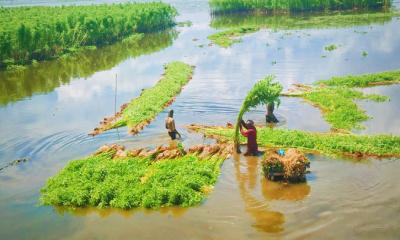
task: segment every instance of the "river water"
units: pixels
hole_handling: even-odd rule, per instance
[[[38,64],[17,75],[0,73],[0,167],[16,159],[25,158],[29,160],[21,165],[6,168],[0,172],[0,239],[264,239],[268,238],[289,239],[398,239],[400,235],[400,186],[397,178],[400,172],[400,161],[395,159],[355,161],[328,158],[324,156],[310,155],[311,171],[305,184],[290,185],[266,181],[260,174],[260,159],[236,155],[224,162],[219,179],[214,190],[201,206],[186,209],[170,208],[157,211],[141,210],[124,211],[116,210],[77,209],[73,211],[38,205],[39,191],[49,177],[53,176],[71,160],[84,157],[106,143],[119,143],[129,147],[150,146],[170,143],[162,124],[168,111],[163,112],[137,136],[129,136],[125,127],[93,137],[87,135],[103,117],[114,114],[114,108],[139,95],[142,89],[154,86],[163,71],[163,64],[178,60],[197,66],[193,78],[171,106],[175,110],[177,126],[184,136],[184,145],[210,141],[201,136],[187,132],[184,127],[192,123],[222,125],[234,121],[243,99],[255,82],[272,73],[286,89],[293,83],[311,83],[318,80],[346,74],[359,74],[400,68],[400,19],[395,17],[383,23],[360,24],[356,26],[321,28],[307,28],[299,30],[276,30],[266,29],[243,37],[243,41],[226,49],[208,45],[207,36],[218,31],[210,26],[211,21],[207,1],[170,1],[180,12],[179,21],[192,20],[192,27],[178,27],[175,31],[145,36],[137,46],[118,44],[60,60]],[[367,93],[380,93],[390,97],[391,101],[383,103],[358,102],[373,118],[364,123],[366,128],[355,133],[362,134],[400,134],[400,86],[386,86],[366,89]],[[323,132],[329,131],[330,127],[323,119],[319,110],[295,98],[284,98],[276,112],[283,128]],[[8,1],[0,0],[0,5],[89,4],[95,1]],[[260,108],[245,116],[263,122],[264,110]],[[335,43],[340,48],[326,53],[324,46]],[[362,51],[368,52],[368,56],[362,57]]]

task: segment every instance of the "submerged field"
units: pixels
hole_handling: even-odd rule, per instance
[[[85,46],[99,46],[113,43],[136,33],[152,32],[166,29],[174,25],[177,12],[171,5],[161,3],[136,3],[105,5],[79,6],[47,7],[32,7],[0,8],[0,49],[0,68],[10,68],[14,65],[22,65],[31,63],[33,61],[39,61],[47,59],[56,58],[66,53],[74,52]]]
[[[156,33],[155,38],[145,34],[109,45],[83,51],[53,60],[35,63],[18,72],[1,71],[0,138],[0,168],[14,162],[20,163],[0,170],[0,239],[172,239],[176,240],[199,239],[396,239],[399,234],[400,189],[398,185],[400,120],[400,84],[380,85],[381,80],[396,84],[396,73],[400,67],[400,20],[398,15],[387,15],[382,11],[359,14],[335,13],[304,14],[265,18],[255,15],[218,16],[211,14],[207,0],[181,1],[165,0],[180,12],[175,21],[190,23],[176,26],[170,34]],[[141,156],[135,155],[132,150],[117,151],[113,154],[100,151],[93,155],[102,146],[115,143],[128,149],[145,149],[149,151],[172,144],[165,128],[166,108],[158,108],[163,91],[154,92],[156,105],[147,99],[142,105],[152,107],[147,125],[136,135],[129,134],[129,124],[105,132],[95,137],[87,135],[104,117],[114,113],[115,108],[140,96],[143,89],[150,90],[166,77],[164,65],[176,61],[196,67],[191,80],[186,83],[184,89],[168,98],[174,100],[167,109],[173,109],[177,129],[182,135],[180,149],[198,145],[215,144],[216,138],[228,142],[232,139],[239,110],[244,100],[256,82],[268,75],[275,75],[284,92],[296,84],[322,90],[331,89],[333,104],[341,94],[369,119],[353,122],[363,127],[344,131],[332,131],[333,123],[327,121],[327,112],[300,97],[280,97],[280,105],[274,109],[279,122],[275,128],[265,128],[265,105],[253,108],[244,114],[244,120],[253,119],[258,127],[260,148],[298,148],[305,152],[310,164],[305,183],[289,184],[268,181],[262,174],[261,157],[248,157],[236,153],[228,158],[201,158],[197,153],[172,157],[175,153]],[[207,36],[216,32],[247,26],[265,29],[231,39],[242,41],[226,49],[209,43]],[[56,4],[86,4],[112,2],[108,0],[8,1],[0,0],[0,4]],[[189,124],[201,124],[202,130],[213,132],[209,137],[185,129]],[[321,93],[316,100],[328,100],[327,93]],[[361,96],[385,101],[379,102],[357,98]],[[247,147],[242,143],[242,153]],[[210,128],[203,125],[222,127]]]

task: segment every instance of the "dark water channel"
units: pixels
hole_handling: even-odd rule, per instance
[[[176,112],[177,127],[184,133],[184,145],[200,143],[208,140],[184,130],[184,126],[193,123],[220,125],[234,121],[243,98],[256,81],[271,73],[287,88],[294,83],[309,83],[334,76],[400,69],[400,20],[397,16],[384,22],[360,24],[355,26],[285,30],[266,29],[243,37],[243,41],[227,49],[208,45],[207,36],[217,31],[210,26],[211,21],[207,1],[169,1],[181,11],[178,21],[193,21],[192,27],[177,27],[174,31],[144,36],[139,45],[127,46],[122,43],[59,60],[37,64],[18,74],[0,73],[0,167],[18,158],[29,159],[24,164],[7,168],[0,172],[0,239],[264,239],[268,238],[299,239],[398,239],[400,235],[400,187],[399,183],[400,161],[396,159],[353,161],[311,155],[311,173],[306,184],[288,185],[266,181],[260,174],[260,160],[236,155],[223,164],[222,173],[214,190],[202,206],[187,209],[171,208],[158,211],[137,210],[129,211],[82,209],[73,211],[38,205],[39,191],[47,179],[54,175],[70,161],[87,155],[106,143],[119,143],[130,147],[151,146],[170,143],[163,126],[166,110],[137,136],[130,136],[123,127],[92,138],[86,134],[104,117],[113,113],[115,104],[120,105],[139,95],[142,89],[152,87],[163,73],[163,64],[179,59],[196,66],[194,77],[171,106]],[[367,127],[358,134],[400,134],[400,85],[365,89],[365,91],[389,96],[392,100],[384,103],[358,102],[373,118],[363,124]],[[297,99],[285,97],[276,112],[284,128],[323,132],[331,128],[322,118],[319,110]],[[0,5],[92,3],[96,1],[0,1]],[[264,109],[260,108],[245,116],[263,122]],[[336,51],[326,52],[324,47],[331,44],[339,45]],[[115,103],[115,77],[117,75],[117,102]],[[368,56],[362,57],[362,51],[368,52]]]

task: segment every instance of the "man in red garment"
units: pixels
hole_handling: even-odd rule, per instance
[[[243,136],[247,137],[247,152],[243,155],[248,156],[254,156],[258,155],[257,133],[257,131],[252,120],[248,120],[246,124],[243,120],[241,120],[240,125],[240,131]],[[248,130],[246,130],[242,129],[244,128]]]

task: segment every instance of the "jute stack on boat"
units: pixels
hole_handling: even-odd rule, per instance
[[[282,151],[280,155],[277,151],[266,152],[266,157],[262,162],[262,167],[264,174],[268,179],[273,180],[283,180],[291,182],[300,182],[305,180],[305,175],[310,164],[309,160],[306,157],[303,153],[295,149],[288,149],[285,154]]]

